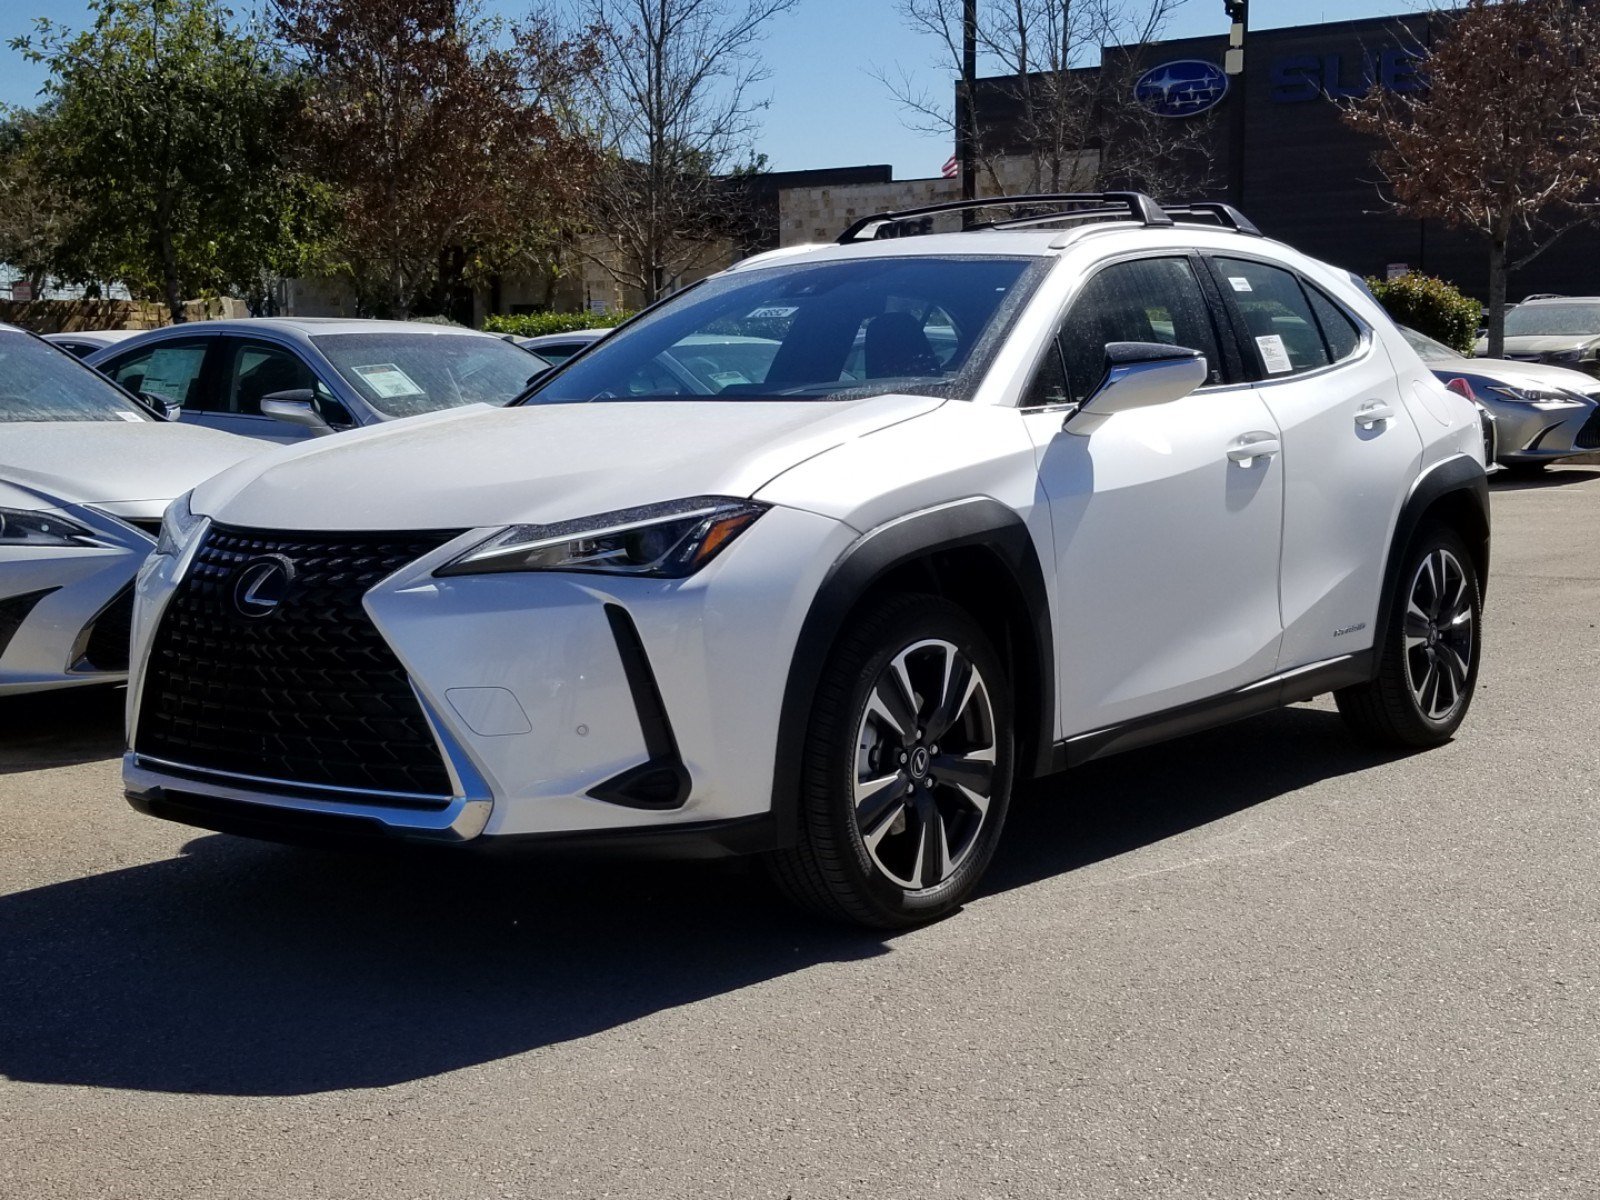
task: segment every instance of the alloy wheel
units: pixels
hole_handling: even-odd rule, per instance
[[[995,721],[988,686],[969,657],[949,641],[931,639],[917,642],[897,654],[883,669],[868,697],[856,740],[854,816],[864,846],[876,869],[898,886],[914,891],[935,887],[953,875],[978,843],[994,792],[996,761]]]
[[[1450,718],[1462,703],[1466,693],[1474,654],[1475,622],[1474,595],[1469,576],[1456,555],[1446,548],[1431,550],[1419,564],[1410,589],[1404,624],[1404,645],[1407,680],[1419,711],[1432,721],[1441,722]]]

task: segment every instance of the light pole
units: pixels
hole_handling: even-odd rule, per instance
[[[963,39],[962,66],[958,112],[957,141],[962,198],[969,201],[976,197],[976,173],[977,151],[975,135],[976,119],[975,98],[977,24],[977,0],[964,0],[962,25]],[[975,214],[969,210],[962,213],[962,228],[971,227]]]
[[[1225,55],[1224,72],[1229,77],[1230,89],[1236,93],[1231,102],[1232,123],[1230,142],[1229,200],[1235,207],[1242,208],[1244,203],[1245,129],[1246,114],[1244,45],[1248,24],[1248,0],[1223,0],[1225,12],[1231,23],[1228,48]]]

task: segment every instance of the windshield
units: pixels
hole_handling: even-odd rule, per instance
[[[608,338],[604,344],[557,372],[524,401],[531,404],[600,401],[699,399],[851,399],[896,392],[967,399],[1014,313],[1034,287],[1045,259],[988,257],[883,257],[772,267],[718,277],[696,287]]]
[[[120,421],[135,422],[154,419],[108,381],[67,352],[22,332],[0,330],[0,422]]]
[[[1407,327],[1400,327],[1401,334],[1425,363],[1463,361],[1465,356],[1445,345]]]
[[[544,369],[543,360],[500,338],[469,334],[386,332],[317,335],[312,340],[351,387],[377,411],[391,417],[403,417],[476,403],[503,405],[523,391],[531,377]]]
[[[1510,336],[1590,336],[1600,334],[1600,304],[1583,303],[1551,304],[1538,303],[1520,305],[1505,314],[1505,335]]]

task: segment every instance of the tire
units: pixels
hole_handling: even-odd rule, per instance
[[[952,913],[974,889],[993,856],[1008,809],[1013,773],[1013,731],[1010,690],[998,656],[978,624],[959,606],[932,595],[908,594],[888,598],[867,608],[845,629],[824,667],[812,712],[803,762],[796,846],[768,855],[768,869],[781,890],[801,906],[828,917],[876,928],[904,928]]]
[[[1386,644],[1379,647],[1378,675],[1370,682],[1335,692],[1336,703],[1347,724],[1367,739],[1381,745],[1426,748],[1449,741],[1465,716],[1475,690],[1481,651],[1482,600],[1476,566],[1463,540],[1452,528],[1430,524],[1417,532],[1390,602]]]

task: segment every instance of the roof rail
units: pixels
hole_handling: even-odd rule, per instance
[[[1210,218],[1221,226],[1249,236],[1264,237],[1257,226],[1231,205],[1220,202],[1206,202],[1196,202],[1179,206],[1164,206],[1163,211],[1176,220],[1192,218]]]
[[[838,244],[906,235],[896,231],[896,227],[906,221],[951,212],[1050,204],[1097,205],[1096,216],[1126,216],[1146,226],[1171,226],[1175,221],[1150,197],[1141,192],[1119,192],[1016,195],[957,201],[877,213],[858,219],[837,238]],[[1040,224],[1080,215],[1070,209],[1035,221]],[[868,238],[861,235],[869,228],[874,231]],[[999,227],[1014,222],[1000,222]]]

